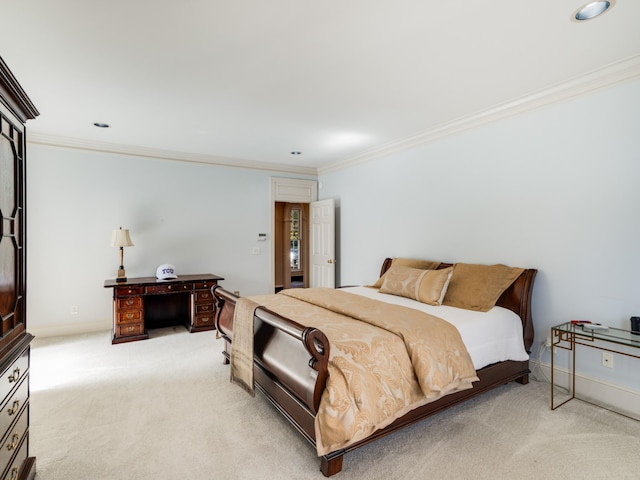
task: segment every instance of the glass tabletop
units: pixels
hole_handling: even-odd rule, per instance
[[[588,339],[606,341],[636,348],[640,348],[640,333],[635,333],[627,330],[610,327],[602,328],[589,328],[589,324],[575,324],[568,322],[563,324],[552,327],[552,330],[562,332],[570,333]]]

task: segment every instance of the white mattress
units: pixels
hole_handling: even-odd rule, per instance
[[[433,306],[403,297],[381,293],[377,289],[366,287],[348,287],[343,290],[378,300],[414,308],[441,318],[454,325],[458,330],[474,363],[476,370],[488,365],[505,360],[524,361],[530,359],[524,347],[522,325],[520,317],[510,310],[497,306],[486,312],[479,312],[448,306]]]

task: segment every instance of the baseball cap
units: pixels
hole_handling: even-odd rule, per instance
[[[170,279],[177,278],[177,274],[175,272],[175,266],[171,264],[162,264],[157,268],[156,273],[156,277],[159,279]]]

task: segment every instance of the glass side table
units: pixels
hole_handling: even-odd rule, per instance
[[[553,411],[576,397],[576,347],[579,345],[640,359],[640,335],[627,330],[608,327],[604,329],[591,329],[584,325],[568,322],[551,328],[551,407]],[[554,375],[555,367],[555,348],[569,351],[571,366],[569,374],[569,397],[560,402],[556,406],[554,397],[555,383]],[[592,403],[587,400],[579,399],[588,403]],[[631,416],[635,421],[640,419]],[[595,404],[594,405],[605,408],[601,405]],[[617,412],[627,416],[623,413]]]

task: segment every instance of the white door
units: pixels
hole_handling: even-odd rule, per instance
[[[333,199],[319,201],[310,203],[310,257],[309,261],[310,265],[310,287],[322,287],[335,288],[335,208]]]

